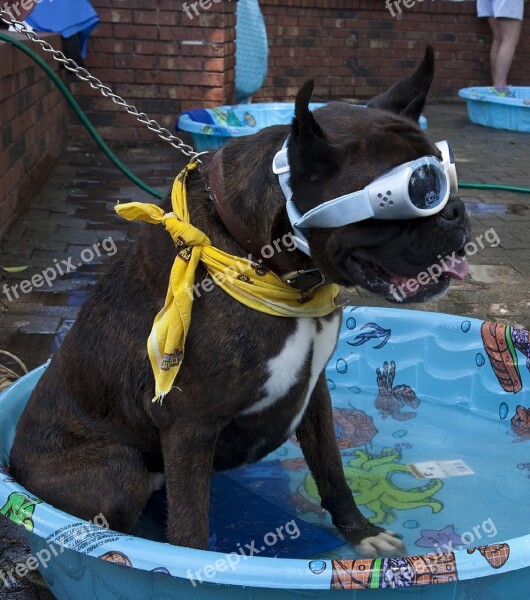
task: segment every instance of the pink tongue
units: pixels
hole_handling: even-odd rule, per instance
[[[468,263],[466,257],[459,257],[458,261],[454,264],[439,264],[437,269],[432,268],[438,279],[440,275],[440,271],[446,276],[455,279],[463,280],[468,272]],[[406,284],[412,281],[417,281],[416,277],[412,277],[393,275],[389,278],[389,282],[399,286]],[[450,263],[455,262],[449,257],[443,262]],[[432,275],[428,278],[433,282]]]
[[[468,263],[466,257],[459,257],[459,262],[447,268],[442,267],[442,270],[445,275],[451,278],[456,279],[463,280],[468,272]]]
[[[391,275],[390,279],[389,277],[389,282],[398,285],[404,284],[410,281],[415,281],[417,280],[413,277],[402,276],[396,275]]]

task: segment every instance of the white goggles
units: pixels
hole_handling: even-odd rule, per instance
[[[289,181],[289,166],[287,158],[287,140],[282,149],[275,156],[273,162],[273,172],[278,175],[280,183],[287,200],[287,213],[294,230],[295,240],[299,249],[309,254],[309,248],[302,230],[306,228],[328,228],[339,227],[358,222],[371,218],[385,220],[403,220],[430,216],[439,213],[447,203],[451,192],[457,192],[458,186],[454,156],[450,146],[445,140],[436,144],[442,155],[442,161],[433,156],[425,156],[398,166],[379,177],[363,189],[325,202],[303,214],[299,210],[293,202]]]

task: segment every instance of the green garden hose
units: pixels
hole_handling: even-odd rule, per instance
[[[459,182],[459,188],[477,189],[494,190],[500,190],[514,192],[526,193],[530,193],[530,188],[520,187],[516,186],[500,185],[496,184],[472,183],[467,183]]]
[[[61,79],[49,65],[37,54],[30,48],[18,40],[0,31],[0,40],[13,44],[37,63],[53,81],[75,113],[95,141],[110,160],[121,172],[138,186],[154,197],[161,199],[165,196],[149,186],[135,175],[119,160],[99,134]]]
[[[60,78],[44,60],[30,48],[18,40],[0,31],[0,39],[15,46],[26,54],[36,62],[46,73],[51,78],[65,98],[68,103],[94,140],[115,166],[127,177],[142,189],[154,197],[161,199],[165,196],[149,186],[130,171],[116,156],[108,146],[91,123],[88,118]],[[525,193],[530,193],[530,188],[504,185],[478,183],[469,183],[459,182],[459,188],[491,190],[498,190]]]

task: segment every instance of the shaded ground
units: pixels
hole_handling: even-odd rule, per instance
[[[7,283],[12,302],[0,289],[0,347],[18,355],[31,369],[49,357],[69,321],[73,320],[112,252],[109,238],[115,242],[117,252],[126,251],[131,227],[116,217],[112,210],[116,200],[152,200],[149,195],[132,185],[92,145],[82,146],[71,143],[44,189],[35,199],[30,209],[4,240],[0,252],[0,266],[29,265],[29,270],[15,274],[1,273],[0,288]],[[482,238],[483,248],[470,258],[471,276],[465,281],[456,283],[444,299],[435,304],[411,307],[502,321],[521,326],[530,326],[530,298],[528,292],[530,273],[530,194],[474,190],[461,190],[472,218],[473,240],[489,231],[488,238]],[[530,186],[530,152],[528,135],[497,131],[472,125],[467,119],[464,106],[459,105],[440,105],[428,108],[429,130],[435,140],[449,139],[455,150],[460,180]],[[185,159],[169,146],[154,143],[148,147],[118,149],[119,157],[150,185],[166,191]],[[5,519],[0,517],[0,569],[7,570],[27,556],[28,549],[18,530]],[[36,574],[3,588],[0,579],[0,599],[51,598]],[[71,257],[76,270],[27,294],[20,291],[21,282],[46,269],[62,266]],[[354,292],[352,303],[379,305],[385,304],[366,292]],[[101,256],[82,264],[81,253],[98,241],[103,244],[100,248]]]

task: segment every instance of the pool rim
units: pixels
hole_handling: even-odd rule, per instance
[[[175,126],[175,131],[184,131],[194,136],[199,135],[209,137],[221,137],[229,139],[252,135],[268,127],[276,125],[271,125],[263,127],[251,126],[229,126],[218,124],[213,124],[192,120],[185,110],[178,117]],[[261,110],[265,108],[272,111],[284,111],[292,106],[294,115],[294,102],[263,102],[259,103],[227,105],[212,107],[203,110],[211,110],[214,108],[219,110],[238,109],[256,109]],[[330,101],[328,102],[313,102],[309,103],[309,109],[313,111],[323,107],[332,102],[341,102],[339,101]],[[428,122],[425,116],[421,114],[418,124],[422,129],[428,129]],[[366,104],[356,104],[351,102],[350,104],[355,107],[366,108]],[[282,125],[288,126],[289,122]],[[209,128],[205,131],[205,126]]]
[[[255,556],[249,556],[239,562],[235,571],[226,570],[207,580],[208,584],[243,586],[259,588],[303,590],[329,590],[333,562],[329,559],[272,558]],[[115,533],[124,539],[112,543],[112,551],[123,552],[133,563],[133,568],[148,572],[163,566],[169,569],[172,577],[189,580],[189,574],[204,569],[206,565],[214,565],[217,560],[224,559],[231,554],[238,554],[193,549],[139,538],[125,534]],[[501,569],[493,569],[486,565],[478,571],[475,562],[468,553],[471,547],[453,551],[458,567],[456,580],[437,584],[442,585],[516,571],[530,567],[530,533],[493,544],[508,544],[512,553],[526,558],[517,563],[517,567],[513,567],[515,560],[508,561]],[[31,533],[45,540],[65,525],[86,525],[85,521],[57,509],[45,502],[40,502],[38,511],[32,517],[34,525]],[[6,404],[14,400],[13,396],[27,394],[26,385],[36,383],[49,363],[35,369],[0,394],[0,420],[6,415]],[[0,502],[11,493],[18,492],[34,498],[33,494],[4,474],[0,474]],[[418,311],[407,311],[412,320],[446,317],[454,320],[455,326],[463,317]],[[309,567],[315,560],[326,565],[321,574],[316,575]],[[80,554],[97,558],[108,549],[98,546],[98,554],[74,550]],[[410,555],[416,557],[423,556],[432,562],[433,552],[421,555]],[[466,321],[480,325],[482,320],[465,317]],[[415,581],[411,587],[417,587],[429,584]],[[355,309],[349,307],[344,310],[345,317]],[[120,543],[133,537],[135,542]],[[370,309],[395,311],[400,309]],[[2,447],[4,458],[6,453]]]
[[[514,107],[526,108],[530,109],[530,103],[525,104],[524,99],[515,97],[499,96],[491,92],[491,86],[473,86],[460,89],[458,92],[458,96],[466,100],[497,104],[502,104]],[[530,86],[508,86],[512,89],[522,88],[529,90],[529,99],[530,97]]]

